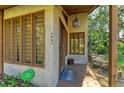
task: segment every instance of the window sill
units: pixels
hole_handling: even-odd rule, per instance
[[[25,66],[30,67],[41,68],[45,68],[44,64],[38,65],[37,64],[31,65],[19,63],[15,63],[14,61],[14,63],[10,62],[3,62],[6,63],[16,65]]]

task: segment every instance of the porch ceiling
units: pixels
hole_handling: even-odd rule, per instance
[[[99,6],[97,5],[62,5],[63,8],[68,15],[70,15],[78,13],[82,13],[87,12],[89,14],[95,9]]]
[[[0,5],[0,10],[3,10],[9,8],[16,6],[17,5]]]

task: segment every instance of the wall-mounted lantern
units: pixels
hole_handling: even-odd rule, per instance
[[[72,26],[75,28],[81,27],[80,26],[80,21],[76,16],[75,18],[72,22]]]
[[[77,15],[75,15],[75,19],[72,21],[72,25],[75,29],[76,28],[80,27],[80,21],[77,17]],[[77,10],[75,7],[75,12]]]

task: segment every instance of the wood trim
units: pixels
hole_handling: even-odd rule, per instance
[[[115,87],[116,86],[117,78],[117,58],[118,52],[117,48],[118,34],[118,6],[116,5],[110,5],[109,8],[109,19],[110,17],[109,24],[109,31],[110,29],[109,36],[109,86],[111,87]]]
[[[22,17],[20,17],[20,24],[21,36],[20,35],[21,39],[20,41],[21,49],[20,53],[21,51],[20,56],[20,63],[23,64],[24,63],[24,59],[23,55],[24,53],[23,52],[24,44],[23,35],[24,31],[23,30]]]
[[[45,42],[46,37],[45,39],[46,34],[45,30],[46,32],[45,28],[46,28],[45,22],[46,24],[46,11],[44,9],[43,12],[44,16],[43,14],[44,20],[43,18],[44,22],[44,61],[42,65],[41,63],[42,68],[46,67],[45,66],[45,52],[46,48],[45,45],[46,45]]]
[[[11,18],[11,30],[12,38],[11,36],[12,39],[11,44],[12,42],[11,48],[12,46],[11,50],[12,48],[11,55],[11,61],[13,64],[14,60],[13,61],[14,53],[14,39],[13,26],[13,20]]]
[[[72,36],[69,32],[69,54],[73,54],[71,52],[71,38]]]
[[[67,41],[68,37],[68,33],[65,29],[65,31],[63,31],[63,43],[64,49],[63,47],[64,55],[65,56],[67,56],[68,46],[68,39]]]
[[[61,19],[59,19],[59,58],[58,71],[58,75],[60,78],[61,69],[63,60],[61,59],[63,58],[62,55],[63,51],[62,53],[62,47],[61,47],[63,39],[62,35],[63,37],[62,28],[62,24],[63,26]]]
[[[15,26],[14,22],[14,19],[12,19],[12,46],[13,50],[12,48],[13,51],[12,52],[13,55],[12,56],[13,61],[11,62],[15,63],[16,61],[16,54],[17,56],[16,51],[16,42],[17,40],[15,36],[16,36],[16,34],[15,27],[14,28],[13,26]]]
[[[14,28],[13,26],[15,26],[14,19],[12,19],[13,23],[12,25],[13,28],[13,32],[12,35],[13,33],[12,39],[13,37],[12,43],[13,41],[13,62],[16,62],[16,36],[15,38],[16,34],[15,27]]]
[[[33,17],[31,13],[30,17],[31,15],[31,65],[33,65],[34,59],[34,52],[33,54],[34,46],[34,42],[35,44],[33,34],[34,34],[33,31]]]
[[[85,56],[85,50],[87,47],[86,46],[86,42],[85,44],[86,40],[86,36],[85,38],[86,34],[85,36],[86,33],[83,34],[84,42],[83,40],[84,46],[84,50],[83,48],[84,53],[83,53]]]
[[[3,10],[1,10],[0,13],[0,79],[2,79],[3,73]]]
[[[17,62],[21,64],[21,39],[22,39],[21,36],[22,31],[21,26],[21,17],[18,17],[19,19],[20,31],[20,54],[19,58],[20,60]],[[17,49],[16,48],[16,50],[17,50]],[[17,52],[16,51],[16,53],[17,53]],[[17,61],[17,58],[16,59]]]
[[[4,56],[5,60],[4,61],[8,60],[6,59],[7,55],[7,53],[6,55],[7,51],[6,49],[7,47],[6,43],[7,39],[6,34],[7,36],[6,32],[7,33],[6,29],[6,25],[5,25],[6,21],[5,19],[4,24],[4,28],[5,26],[4,30],[4,38],[2,38],[6,41],[4,41],[5,45],[4,43],[5,47],[4,45],[4,53],[5,55]]]
[[[67,55],[69,55],[70,51],[70,40],[69,36],[70,38],[70,33],[68,33],[68,36],[67,41],[68,39],[67,43],[68,41],[67,46],[68,46],[67,48],[68,52],[67,50]]]
[[[32,49],[33,47],[32,53],[32,57],[33,57],[32,61],[32,65],[34,65],[36,60],[36,48],[35,41],[36,43],[35,37],[36,39],[36,33],[35,35],[36,31],[33,29],[35,28],[34,25],[34,15],[32,13],[32,47],[33,45]]]
[[[5,21],[3,19],[3,62],[7,61],[6,60],[6,30],[5,27],[6,29],[5,25]]]

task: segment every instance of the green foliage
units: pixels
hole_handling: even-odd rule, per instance
[[[89,37],[88,35],[89,40],[88,42],[89,54],[92,53],[94,53],[100,55],[98,54],[102,55],[101,54],[106,56],[107,57],[108,57],[108,53],[109,41],[109,6],[99,6],[94,12],[90,14],[88,19],[89,23],[88,29]],[[118,6],[119,10],[119,15],[118,13],[119,19],[119,26],[118,41],[119,39],[118,46],[118,63],[119,67],[123,70],[124,73],[124,6]]]
[[[29,87],[30,85],[31,84],[27,81],[25,81],[22,83],[22,87]]]
[[[101,6],[95,10],[90,16],[89,14],[89,31],[88,29],[89,33],[89,37],[88,35],[89,39],[88,44],[89,48],[89,52],[93,52],[93,53],[106,55],[108,52],[108,39],[109,41],[108,34],[109,36],[108,31],[108,24],[109,20],[108,17],[109,19],[108,10],[108,6]]]
[[[92,67],[95,68],[100,68],[100,65],[96,64],[92,64]]]
[[[124,38],[124,6],[119,6],[119,31],[121,34],[120,38]]]
[[[4,74],[3,80],[0,84],[0,87],[16,87],[17,86],[17,82],[15,78],[13,76],[5,75]]]
[[[120,65],[124,65],[124,44],[121,42],[119,42],[118,45],[118,52],[119,50],[118,59],[118,64]],[[120,66],[123,67],[124,69],[124,66]]]
[[[3,80],[4,81],[0,82],[0,87],[30,87],[31,85],[32,84],[28,81],[24,81],[20,79],[13,77],[15,76],[4,75]]]
[[[89,35],[89,39],[88,44],[89,48],[89,52],[99,54],[106,55],[108,54],[109,40],[109,7],[107,6],[99,6],[94,12],[89,15],[89,30],[88,28]],[[124,39],[124,37],[121,36],[124,36],[124,10],[124,6],[119,6],[119,32],[122,34],[118,36],[121,37],[121,41],[122,41],[124,41]],[[124,43],[124,42],[123,43],[123,44],[119,44],[118,49],[119,49],[119,53],[121,56],[124,55],[124,47],[123,49],[124,45],[123,45]]]

